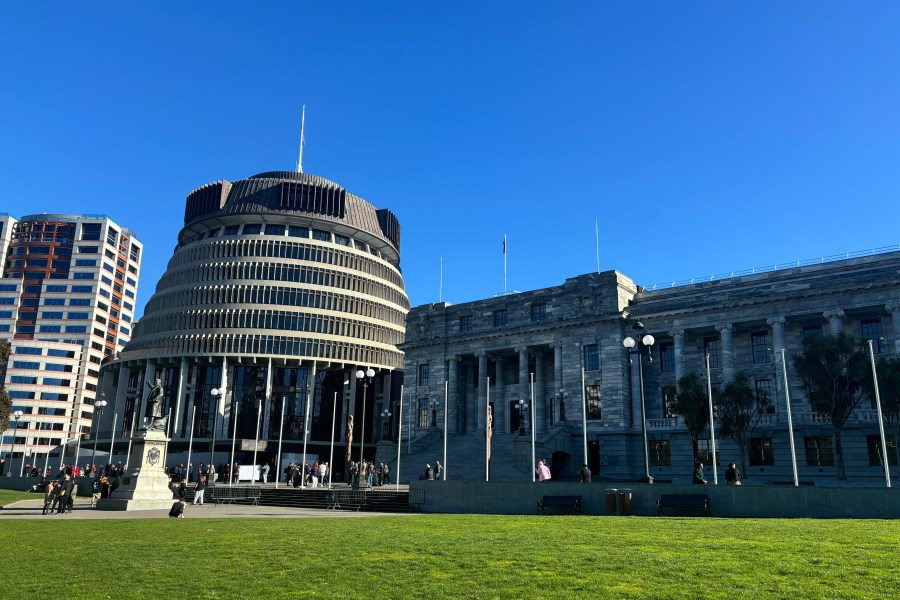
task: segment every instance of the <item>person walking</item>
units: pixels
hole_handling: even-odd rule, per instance
[[[742,485],[739,472],[737,468],[735,463],[730,463],[725,473],[726,481],[726,485]]]
[[[586,463],[584,463],[579,473],[579,482],[586,483],[590,483],[592,474]]]
[[[265,463],[262,468],[261,470],[263,482],[265,484],[267,484],[268,475],[270,471],[270,465],[267,463]]]
[[[438,459],[437,461],[436,459],[435,472],[435,479],[439,481],[442,477],[443,471],[443,466]]]
[[[551,480],[551,474],[549,468],[546,463],[545,459],[541,459],[535,471],[536,471],[538,481],[542,482]]]
[[[197,505],[197,504],[202,505],[204,504],[204,496],[205,490],[207,486],[207,481],[205,476],[201,476],[198,481],[195,487],[195,492],[192,504]]]

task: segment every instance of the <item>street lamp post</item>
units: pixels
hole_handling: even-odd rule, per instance
[[[648,360],[652,362],[652,356],[649,351],[655,342],[655,338],[651,334],[640,335],[645,329],[644,325],[639,321],[632,324],[631,328],[634,333],[635,337],[628,336],[624,338],[623,344],[629,356],[629,362],[631,365],[631,355],[638,354],[639,364],[640,398],[641,410],[641,425],[643,442],[644,460],[644,475],[643,482],[652,484],[653,480],[649,470],[649,450],[647,434],[646,414],[643,379],[642,360],[646,348]]]
[[[12,476],[12,467],[14,459],[15,447],[16,442],[16,438],[18,431],[19,425],[19,421],[24,414],[22,410],[14,411],[13,415],[16,425],[13,437],[12,450],[11,448],[9,471],[9,476]],[[19,477],[21,477],[21,471],[23,467],[20,467]],[[23,452],[22,465],[24,465],[24,454]]]
[[[529,406],[527,402],[521,399],[517,402],[516,407],[519,413],[519,429],[518,433],[521,437],[525,435],[525,415],[527,410]]]
[[[360,464],[364,463],[365,423],[365,413],[367,393],[367,387],[371,382],[375,375],[375,371],[370,367],[364,371],[360,368],[355,374],[357,381],[361,381],[364,387],[362,409],[362,419],[360,444],[361,448],[360,453]]]
[[[389,425],[392,414],[388,409],[384,409],[381,414],[381,418],[383,419],[383,430],[382,435],[383,439],[389,439],[390,435]]]
[[[102,416],[103,410],[107,404],[106,400],[101,400],[95,404],[95,410],[94,412],[96,420],[96,427],[92,427],[92,436],[94,440],[92,456],[92,464],[95,469],[97,466],[96,459],[97,447],[100,419]],[[99,476],[99,468],[97,472]]]
[[[439,408],[439,402],[435,399],[430,400],[430,406],[432,410],[432,417],[431,428],[437,428],[437,421],[436,417],[438,406]]]

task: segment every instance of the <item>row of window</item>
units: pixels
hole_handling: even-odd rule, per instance
[[[287,287],[248,285],[231,285],[206,288],[197,288],[166,290],[155,294],[145,308],[145,315],[151,315],[158,311],[175,308],[180,309],[191,306],[216,306],[246,304],[263,305],[267,304],[327,310],[376,319],[380,321],[400,326],[405,326],[405,313],[391,306],[374,301],[334,292]]]
[[[13,353],[17,355],[28,355],[39,356],[43,355],[44,347],[34,346],[17,346]],[[52,348],[47,348],[47,356],[70,358],[74,358],[74,351]]]
[[[829,436],[806,436],[804,442],[806,467],[828,467],[836,465],[833,445],[833,438]],[[772,438],[768,437],[749,438],[749,466],[774,466],[776,461]],[[651,467],[671,466],[671,449],[669,440],[650,440],[649,448]],[[880,435],[866,435],[869,465],[883,467],[883,455]],[[712,455],[709,440],[700,439],[698,443],[698,460],[705,464],[712,464]],[[893,435],[887,435],[886,439],[889,466],[897,466],[897,449],[896,440]],[[717,451],[716,464],[720,464],[720,458]]]
[[[530,310],[530,318],[532,323],[539,323],[547,321],[548,318],[547,303],[536,303],[531,305]],[[508,308],[493,310],[493,326],[496,328],[508,327]],[[463,315],[458,318],[458,333],[470,333],[474,331],[473,318],[471,315]]]
[[[309,244],[266,240],[231,240],[196,246],[177,252],[170,263],[170,269],[184,265],[189,265],[200,261],[225,258],[245,258],[249,257],[276,258],[313,262],[346,268],[361,273],[365,273],[382,280],[389,282],[402,289],[403,285],[402,277],[397,270],[385,263],[357,254],[338,249]]]
[[[198,265],[191,269],[173,273],[167,272],[157,286],[162,289],[183,285],[195,285],[199,282],[232,281],[236,280],[279,281],[338,288],[342,290],[366,294],[409,309],[409,301],[405,294],[378,281],[342,272],[337,272],[315,267],[309,267],[279,263],[261,263],[235,262],[233,263]]]
[[[32,376],[16,375],[11,375],[8,381],[12,384],[39,385],[69,387],[71,384],[71,380],[58,378],[48,377],[39,378]]]
[[[144,318],[139,325],[142,336],[163,332],[192,331],[210,329],[268,329],[303,332],[354,338],[371,342],[395,345],[402,343],[406,334],[402,328],[392,329],[379,325],[347,318],[331,316],[282,311],[245,309],[225,309],[213,311],[194,311],[178,312]]]
[[[202,335],[181,336],[174,338],[155,338],[150,336],[137,338],[129,344],[128,352],[138,352],[142,350],[152,350],[155,355],[169,354],[174,355],[192,354],[211,355],[275,355],[293,358],[313,358],[359,364],[368,364],[393,368],[402,368],[402,352],[339,341],[282,336],[227,334],[228,335]]]

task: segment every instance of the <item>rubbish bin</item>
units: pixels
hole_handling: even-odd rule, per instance
[[[609,514],[617,514],[618,510],[617,506],[617,502],[618,490],[613,488],[614,489],[605,489],[606,503],[606,512]]]
[[[632,493],[631,489],[624,488],[618,490],[618,497],[619,515],[632,515]]]

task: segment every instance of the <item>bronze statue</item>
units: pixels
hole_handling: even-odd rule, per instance
[[[165,389],[158,377],[154,384],[146,383],[150,390],[147,400],[147,406],[145,416],[151,419],[148,429],[150,431],[165,431],[167,427],[167,417],[163,417],[162,412],[162,402],[164,395]]]
[[[349,464],[351,460],[352,456],[352,449],[353,433],[354,419],[353,415],[349,415],[347,422],[347,432],[346,436],[347,440],[347,463]]]

